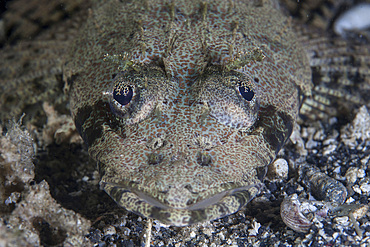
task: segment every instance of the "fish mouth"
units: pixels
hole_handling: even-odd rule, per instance
[[[248,203],[260,190],[262,186],[261,184],[255,184],[223,191],[215,194],[209,197],[192,204],[180,207],[173,207],[162,202],[150,195],[132,188],[123,187],[122,185],[108,182],[101,182],[101,186],[119,205],[132,212],[145,217],[155,219],[167,225],[180,226],[185,226],[206,221],[214,220],[235,213]]]

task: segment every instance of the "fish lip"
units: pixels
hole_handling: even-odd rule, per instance
[[[136,191],[131,188],[125,188],[120,184],[108,182],[101,182],[102,188],[122,207],[129,211],[139,215],[157,220],[165,224],[175,226],[186,226],[202,222],[214,220],[221,218],[234,213],[238,211],[250,201],[257,193],[262,188],[262,184],[255,184],[248,186],[236,188],[224,191],[217,194],[192,205],[184,207],[173,207],[166,205],[150,196],[146,195],[145,193]]]
[[[140,198],[147,203],[156,207],[163,209],[187,210],[192,211],[202,209],[218,203],[220,201],[226,197],[238,192],[248,191],[247,190],[253,187],[262,187],[259,185],[253,185],[240,187],[227,190],[217,193],[207,198],[195,203],[185,207],[173,207],[161,202],[148,194],[139,190],[125,186],[121,184],[109,182],[105,182],[101,181],[101,188],[105,190],[106,185],[112,186],[116,188],[120,188],[123,193],[129,192],[135,194],[139,198]]]
[[[185,210],[192,211],[203,209],[216,204],[226,197],[238,191],[242,191],[246,190],[252,186],[247,186],[249,187],[243,187],[226,191],[223,191],[203,200],[185,207],[172,207],[164,204],[158,201],[152,197],[145,194],[141,192],[137,191],[134,192],[135,194],[149,203],[160,208],[167,209]]]

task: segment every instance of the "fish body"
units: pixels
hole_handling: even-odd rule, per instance
[[[92,9],[86,25],[72,47],[65,69],[65,73],[72,85],[70,99],[71,112],[77,128],[88,148],[89,154],[97,161],[101,178],[101,187],[120,205],[130,211],[171,225],[182,226],[218,218],[234,213],[244,206],[260,191],[267,166],[272,162],[290,135],[297,117],[302,94],[310,95],[311,89],[311,71],[306,55],[290,28],[290,22],[278,9],[272,1],[176,1],[172,2],[154,1],[107,1]]]

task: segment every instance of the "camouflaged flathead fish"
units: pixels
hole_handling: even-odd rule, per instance
[[[65,72],[72,84],[71,99],[71,110],[77,128],[88,147],[89,154],[98,161],[102,188],[120,205],[130,211],[171,225],[182,226],[203,221],[216,219],[236,212],[245,205],[260,191],[265,171],[292,132],[300,104],[300,93],[311,94],[311,73],[307,58],[290,27],[290,21],[280,13],[276,4],[266,1],[118,1],[112,0],[93,8],[86,25],[72,48]]]

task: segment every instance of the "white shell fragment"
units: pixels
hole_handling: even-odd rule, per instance
[[[358,208],[357,208],[353,211],[353,215],[356,220],[363,218],[369,210],[369,206],[367,205],[359,205]]]
[[[370,27],[370,4],[368,3],[362,3],[350,9],[344,13],[338,18],[334,24],[334,31],[339,35],[344,36],[346,31],[357,30],[363,30],[369,27]]]
[[[360,182],[359,186],[360,184],[360,188],[362,192],[363,193],[367,194],[370,193],[370,179],[368,178],[364,179]]]
[[[356,167],[350,167],[346,172],[345,177],[348,183],[354,184],[357,180],[358,178],[362,178],[366,176],[364,169],[363,169]]]
[[[270,164],[268,168],[267,177],[272,180],[279,179],[285,179],[288,177],[289,167],[287,162],[285,159],[279,158],[280,159],[276,159],[272,164]]]
[[[261,224],[259,222],[255,221],[253,221],[251,225],[253,227],[250,229],[248,229],[249,235],[253,236],[257,236],[258,234],[259,229],[261,226]]]
[[[334,221],[338,224],[343,225],[341,226],[346,226],[350,224],[349,219],[349,217],[347,216],[340,216],[335,218],[334,217]]]

